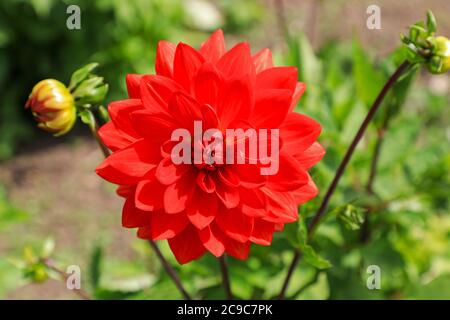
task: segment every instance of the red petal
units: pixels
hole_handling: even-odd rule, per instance
[[[127,228],[133,228],[147,226],[151,224],[152,218],[152,213],[147,211],[142,211],[135,207],[134,200],[134,195],[131,195],[125,202],[122,212],[122,225]]]
[[[271,215],[264,217],[264,220],[276,223],[282,223],[293,222],[298,219],[298,209],[294,198],[292,194],[287,192],[280,192],[274,191],[266,187],[261,188],[261,190],[267,197],[268,204],[267,208]]]
[[[200,52],[208,61],[215,63],[222,57],[225,52],[225,44],[223,32],[221,29],[218,29],[201,45]]]
[[[162,211],[157,211],[152,214],[152,220],[150,226],[143,227],[139,229],[137,234],[139,238],[155,240],[160,240],[169,239],[174,237],[185,229],[189,223],[189,222],[185,215],[173,215],[167,214]]]
[[[101,177],[107,181],[115,184],[122,185],[134,185],[138,183],[140,179],[141,178],[130,176],[119,171],[113,167],[109,165],[107,161],[104,161],[103,163],[99,165],[96,169],[96,173]]]
[[[284,228],[284,224],[282,223],[275,223],[274,225],[276,233],[277,232],[282,232]]]
[[[151,232],[153,240],[157,240],[168,239],[173,237],[180,233],[188,226],[189,222],[185,215],[175,215],[167,214],[162,211],[159,211],[154,213],[152,217]]]
[[[192,181],[194,174],[192,173],[187,173],[183,178],[179,180],[175,183],[167,187],[164,194],[164,207],[166,212],[170,214],[178,213],[184,210],[188,201],[191,196],[192,192]]]
[[[167,113],[168,108],[168,104],[174,92],[183,91],[184,89],[177,83],[173,80],[164,76],[152,75],[142,77],[140,89],[141,92],[142,102],[146,110],[156,113]]]
[[[310,178],[308,183],[307,184],[292,192],[291,193],[293,196],[297,204],[301,204],[306,202],[318,195],[318,190],[315,184],[311,178],[309,177]]]
[[[303,168],[298,162],[298,161],[287,153],[282,151],[279,156],[279,166],[277,174],[268,176],[268,180],[266,186],[276,191],[292,191],[298,188],[307,183],[309,179],[307,173]]]
[[[274,223],[269,222],[261,220],[262,219],[255,219],[255,222],[252,234],[250,238],[250,241],[257,244],[265,246],[269,246],[271,244],[273,236],[274,228]]]
[[[246,188],[258,188],[264,185],[267,180],[267,176],[263,176],[260,171],[261,167],[256,164],[250,164],[244,163],[246,164],[237,164],[232,167],[239,178],[240,185]]]
[[[196,188],[192,195],[186,208],[187,213],[189,219],[194,226],[199,229],[202,229],[209,225],[214,219],[216,215],[217,211],[217,198],[215,194],[208,194],[197,188]]]
[[[217,97],[221,79],[216,69],[212,63],[207,62],[202,65],[199,71],[194,80],[194,91],[196,99],[200,104],[208,104],[212,106],[216,106],[217,102]]]
[[[169,111],[173,117],[182,128],[186,128],[192,130],[194,125],[194,121],[202,119],[201,112],[201,108],[197,101],[192,98],[186,94],[181,92],[176,92],[173,96],[169,104]]]
[[[197,259],[203,255],[207,251],[200,240],[197,230],[193,226],[189,226],[184,229],[182,233],[168,240],[171,249],[175,256],[175,257],[180,264],[184,264],[192,260]]]
[[[110,150],[115,151],[119,149],[123,149],[131,144],[137,139],[129,135],[118,129],[112,121],[110,121],[105,124],[99,129],[98,133],[102,141]]]
[[[145,140],[143,139],[136,142],[124,149],[118,151],[109,156],[96,170],[97,174],[106,180],[115,183],[125,185],[130,184],[134,184],[141,180],[150,169],[154,168],[161,158],[160,152],[158,146],[150,144]]]
[[[306,84],[301,82],[297,82],[292,98],[291,107],[290,106],[290,111],[293,111],[298,101],[305,91],[306,89]]]
[[[256,98],[255,105],[250,118],[250,122],[257,128],[278,128],[288,114],[292,97],[292,93],[290,90],[282,89],[269,89],[261,92]]]
[[[214,223],[210,225],[199,231],[200,240],[201,240],[205,248],[210,252],[217,257],[219,257],[225,252],[226,239],[222,232],[217,228]]]
[[[310,147],[300,154],[297,154],[299,153],[293,155],[300,164],[305,170],[309,169],[321,160],[325,154],[325,150],[324,149],[318,142],[314,142]]]
[[[249,241],[245,243],[241,243],[232,239],[227,239],[226,248],[226,253],[233,257],[238,259],[243,260],[247,259],[250,250],[251,242]]]
[[[239,208],[231,209],[232,210],[222,208],[216,216],[215,220],[217,224],[224,233],[229,237],[239,242],[244,243],[249,240],[252,233],[254,223],[254,219],[243,214]]]
[[[239,177],[235,171],[229,166],[224,166],[218,170],[218,177],[222,183],[223,182],[226,185],[230,187],[237,187],[239,184]]]
[[[243,79],[236,80],[223,84],[219,90],[217,108],[217,113],[220,120],[220,124],[222,128],[227,128],[232,121],[242,119],[247,119],[253,106],[253,99],[248,79],[242,78]]]
[[[215,190],[217,195],[224,205],[229,209],[234,208],[239,204],[239,198],[240,200],[238,188],[234,187],[230,187],[224,184],[218,184],[217,183],[216,188]]]
[[[130,115],[134,111],[143,109],[141,101],[137,99],[129,99],[117,101],[110,103],[108,107],[108,111],[112,121],[118,129],[122,131],[127,138],[138,138],[139,136],[134,130]]]
[[[202,105],[201,108],[201,112],[203,120],[203,130],[206,130],[212,128],[217,128],[219,122],[217,114],[215,110],[209,105]]]
[[[155,175],[158,180],[164,185],[168,185],[172,184],[181,178],[183,174],[184,174],[191,169],[191,166],[187,164],[177,164],[177,165],[173,163],[171,157],[166,157],[159,163],[156,169],[156,173]]]
[[[259,90],[264,89],[287,89],[294,93],[297,82],[298,75],[297,72],[297,68],[293,67],[274,67],[265,70],[258,74],[256,78],[256,86]]]
[[[203,170],[198,173],[196,180],[197,185],[205,192],[208,193],[213,193],[215,190],[215,182],[210,174],[204,172],[206,171]]]
[[[177,127],[171,116],[163,113],[152,113],[146,110],[140,110],[132,113],[131,117],[134,125],[135,130],[142,136],[146,137],[147,140],[152,141],[158,143],[162,143],[166,141],[171,139],[171,135]]]
[[[257,218],[264,217],[267,213],[267,201],[265,195],[257,189],[252,189],[240,188],[240,194],[241,198],[240,203],[242,212],[247,215],[251,217],[259,217]]]
[[[163,40],[158,42],[156,57],[155,66],[156,74],[172,78],[173,74],[173,69],[174,59],[176,47],[173,43]]]
[[[286,152],[295,157],[295,156],[300,154],[313,144],[317,139],[321,131],[321,127],[319,123],[312,119],[304,115],[292,112],[288,114],[285,120],[280,127],[280,136],[283,143],[282,151]]]
[[[140,99],[140,81],[142,77],[142,75],[136,74],[128,74],[126,77],[126,83],[128,95],[130,99]]]
[[[128,198],[133,193],[135,189],[134,186],[122,185],[120,185],[116,190],[117,195],[121,196],[119,197]]]
[[[266,48],[261,50],[252,57],[255,67],[256,73],[259,73],[269,68],[273,67],[272,57],[272,53],[270,49]]]
[[[217,64],[217,68],[221,71],[224,76],[231,78],[239,78],[247,75],[254,76],[255,71],[252,59],[250,52],[250,48],[248,42],[242,42],[235,46],[224,55],[222,57]]]
[[[176,49],[174,61],[174,79],[184,88],[189,92],[192,84],[192,80],[197,73],[201,66],[205,62],[203,56],[193,48],[183,43],[179,43]]]
[[[142,210],[153,211],[159,209],[163,207],[163,200],[164,192],[166,187],[160,184],[155,178],[151,180],[143,180],[139,182],[136,188],[135,201],[136,207]]]

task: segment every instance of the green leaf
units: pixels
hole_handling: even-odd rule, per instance
[[[101,272],[101,267],[103,259],[103,248],[100,246],[96,246],[98,247],[95,247],[92,253],[90,258],[89,269],[89,277],[90,283],[93,289],[94,289],[98,288],[99,282],[100,284]]]
[[[376,98],[384,83],[385,78],[381,72],[374,67],[368,55],[363,49],[358,41],[355,38],[353,41],[352,52],[354,64],[353,65],[353,75],[355,82],[357,95],[366,106],[370,106]]]
[[[90,74],[98,65],[98,63],[90,63],[81,68],[77,70],[72,74],[69,86],[69,90],[73,91],[80,83],[86,79],[87,79]]]
[[[301,251],[303,258],[306,262],[319,269],[331,268],[332,264],[329,261],[320,256],[314,249],[313,247],[307,244],[308,240],[308,233],[306,225],[303,219],[299,219],[298,222],[293,223],[286,225],[286,230],[287,238],[291,245]]]
[[[315,267],[319,269],[324,269],[332,267],[332,264],[327,260],[322,257],[309,245],[306,245],[301,249],[304,260]]]
[[[23,211],[16,208],[9,203],[6,197],[6,193],[4,189],[0,186],[0,229],[8,227],[12,224],[20,222],[24,220],[28,217],[27,213]]]
[[[91,111],[87,110],[84,110],[79,113],[80,118],[82,121],[84,123],[91,127],[94,127],[95,125],[95,119]]]
[[[302,32],[298,38],[294,38],[288,39],[289,53],[289,62],[294,65],[298,68],[299,76],[299,80],[306,82],[309,85],[315,85],[320,83],[322,71],[322,66],[321,62],[316,55],[307,37]]]

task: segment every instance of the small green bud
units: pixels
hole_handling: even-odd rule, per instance
[[[427,62],[427,67],[430,72],[434,74],[442,74],[448,72],[450,69],[450,40],[443,36],[439,36],[434,39],[434,49],[433,55]]]
[[[436,20],[433,13],[429,10],[427,12],[427,25],[428,31],[432,33],[436,32],[437,27]]]
[[[35,282],[40,283],[45,282],[48,278],[48,274],[46,268],[46,266],[41,263],[34,265],[34,268],[32,276],[32,280]]]

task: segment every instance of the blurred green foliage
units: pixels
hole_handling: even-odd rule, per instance
[[[71,73],[82,65],[94,61],[99,62],[102,68],[98,71],[110,86],[109,100],[122,99],[125,94],[125,75],[129,73],[150,73],[154,71],[153,66],[157,42],[163,38],[177,42],[181,39],[199,42],[207,32],[219,27],[235,32],[239,32],[254,25],[260,19],[264,8],[256,1],[244,1],[247,10],[241,10],[240,1],[218,1],[214,5],[207,1],[153,0],[136,0],[132,1],[110,0],[91,1],[87,0],[64,1],[58,0],[6,0],[0,2],[0,96],[0,160],[11,156],[20,141],[31,141],[33,136],[31,116],[23,107],[34,83],[49,77],[58,79],[68,85]],[[70,16],[66,12],[68,5],[78,5],[81,10],[81,30],[69,30],[66,26],[66,19]],[[227,19],[223,19],[223,23],[197,23],[208,18],[201,14],[205,9]],[[187,10],[191,2],[197,3],[198,11]]]
[[[233,293],[240,299],[267,299],[278,295],[295,246],[308,253],[294,273],[287,296],[296,299],[357,299],[448,298],[450,285],[450,235],[449,196],[450,189],[449,96],[430,91],[425,78],[412,71],[398,83],[388,96],[357,150],[331,202],[327,215],[312,241],[306,242],[305,225],[318,208],[321,196],[299,208],[301,222],[287,226],[285,232],[276,234],[271,247],[254,246],[247,261],[229,260]],[[156,42],[161,39],[199,43],[210,28],[223,27],[227,32],[247,33],[262,20],[265,10],[257,1],[219,1],[214,4],[222,19],[219,25],[199,24],[200,17],[194,17],[186,12],[185,2],[173,0],[131,1],[72,1],[82,7],[82,32],[65,30],[65,10],[67,3],[60,1],[8,1],[0,2],[0,90],[2,94],[0,112],[0,157],[11,156],[16,142],[29,136],[29,116],[21,108],[29,89],[39,80],[50,76],[68,82],[69,73],[88,61],[98,61],[103,68],[98,71],[110,85],[110,100],[123,98],[125,73],[152,73]],[[315,52],[304,34],[297,34],[288,41],[287,50],[274,52],[279,63],[298,66],[300,79],[309,86],[296,109],[317,119],[324,126],[320,140],[327,150],[325,158],[311,172],[323,194],[357,129],[383,84],[404,58],[404,50],[398,50],[382,61],[376,59],[361,46],[358,40],[327,43]],[[93,243],[89,264],[89,288],[95,299],[182,298],[146,243],[137,239],[132,244],[137,258],[132,260],[118,259],[105,250],[107,243]],[[176,268],[188,290],[197,298],[225,298],[217,261],[210,255],[184,266],[177,265],[166,243],[161,243],[162,250]],[[387,125],[389,129],[384,132],[376,177],[372,190],[367,190],[370,168],[377,140]],[[378,265],[381,269],[381,290],[369,290],[366,285],[368,265]],[[15,214],[4,197],[0,197],[0,227]],[[10,278],[2,276],[5,264],[0,261],[0,286]]]

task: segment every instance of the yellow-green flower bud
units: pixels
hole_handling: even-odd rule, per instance
[[[450,41],[447,37],[440,36],[436,38],[437,51],[437,55],[439,55],[442,59],[442,68],[441,73],[444,73],[450,70]]]
[[[434,39],[435,47],[434,53],[427,66],[430,72],[436,74],[441,74],[445,73],[450,70],[450,40],[443,36],[439,36]]]
[[[31,108],[34,118],[39,122],[38,127],[42,129],[53,133],[57,136],[67,133],[73,126],[76,120],[76,109],[73,96],[64,84],[54,79],[47,79],[41,81],[34,86],[25,107],[27,108]]]

